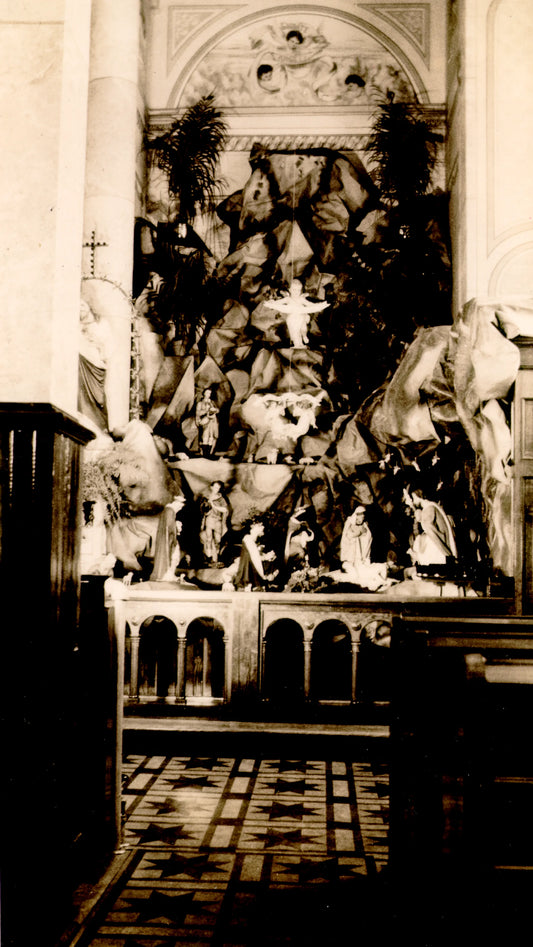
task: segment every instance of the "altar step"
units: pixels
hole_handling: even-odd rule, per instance
[[[236,703],[226,704],[221,701],[207,701],[183,704],[171,699],[161,699],[144,702],[124,702],[124,720],[139,719],[218,721],[238,721],[244,724],[266,726],[272,723],[292,725],[300,723],[321,726],[325,724],[340,725],[388,725],[390,714],[390,701],[386,700],[351,703],[347,701],[289,702],[277,703],[266,701],[240,707]]]
[[[325,722],[266,720],[213,719],[200,716],[163,717],[127,716],[124,720],[123,740],[125,753],[151,753],[155,755],[183,755],[229,756],[236,755],[269,758],[280,755],[285,758],[312,759],[353,758],[354,753],[361,759],[371,758],[387,760],[389,752],[389,726],[385,723]]]

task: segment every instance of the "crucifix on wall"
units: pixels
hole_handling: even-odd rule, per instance
[[[90,249],[90,275],[94,277],[95,275],[95,252],[96,248],[108,246],[107,242],[102,242],[96,241],[96,231],[93,229],[91,233],[91,239],[88,241],[83,243],[81,247]]]

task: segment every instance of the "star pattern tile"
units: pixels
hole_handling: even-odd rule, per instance
[[[265,804],[257,806],[258,810],[268,815],[270,820],[283,819],[296,819],[301,820],[303,816],[307,812],[305,804],[301,803],[289,804],[291,803],[282,803],[275,801],[271,805]]]
[[[187,760],[184,767],[186,770],[191,769],[206,769],[211,771],[217,766],[221,767],[225,764],[219,762],[218,758],[195,758],[195,757]]]
[[[305,761],[291,761],[281,760],[277,762],[269,764],[279,773],[292,772],[306,773],[310,764]]]
[[[175,790],[191,788],[215,788],[217,784],[207,776],[200,776],[196,777],[190,776],[182,776],[175,780],[167,780],[172,783],[172,788]]]
[[[294,890],[320,891],[323,898],[341,883],[382,871],[387,863],[388,773],[381,763],[290,759],[232,759],[209,757],[143,757],[137,754],[125,760],[125,788],[124,845],[129,854],[110,891],[87,915],[86,928],[75,947],[235,947],[245,947],[249,918],[256,918],[262,897]]]
[[[159,870],[161,879],[183,875],[199,881],[205,873],[218,873],[227,874],[227,866],[218,864],[211,860],[209,855],[177,855],[173,854],[168,858],[163,858],[151,857],[146,860],[149,865]]]
[[[158,890],[152,890],[147,898],[136,898],[130,895],[125,899],[126,905],[131,907],[137,914],[136,924],[143,924],[157,920],[177,926],[182,925],[187,915],[202,912],[206,907],[204,903],[196,900],[194,891],[183,894],[177,894],[169,895]]]
[[[291,874],[298,874],[299,881],[305,883],[320,878],[334,881],[337,876],[337,860],[333,858],[329,858],[321,860],[313,860],[302,858],[298,865],[290,864],[283,864],[279,866],[284,868]]]
[[[279,778],[275,781],[267,784],[276,794],[289,793],[304,795],[306,791],[320,788],[316,784],[308,783],[305,779],[297,780],[292,780]]]
[[[143,845],[153,842],[158,842],[167,845],[175,845],[178,840],[193,838],[192,833],[186,830],[183,825],[166,826],[150,823],[146,829],[140,833],[140,839],[139,844]]]

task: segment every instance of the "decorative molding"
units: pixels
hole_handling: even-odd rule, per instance
[[[229,11],[234,11],[236,7],[220,4],[190,5],[176,4],[168,8],[167,31],[167,74],[170,73],[176,62],[182,49],[202,30],[209,24],[219,19]]]
[[[236,152],[249,151],[254,143],[259,143],[270,150],[293,150],[313,148],[331,148],[337,150],[361,150],[364,146],[371,128],[371,112],[368,110],[368,122],[357,121],[357,131],[347,132],[346,112],[336,110],[339,116],[339,131],[309,133],[308,131],[290,133],[286,132],[274,133],[268,130],[245,134],[230,130],[225,147],[226,152]],[[152,138],[164,133],[176,116],[178,110],[164,109],[150,112],[148,116],[147,135]],[[446,113],[445,106],[432,106],[424,108],[424,116],[434,129],[444,134],[446,126]],[[284,124],[295,127],[300,115],[310,116],[309,109],[301,113],[295,109],[283,111]],[[262,114],[253,110],[253,119],[260,119]],[[355,125],[352,112],[351,128]],[[231,110],[227,110],[227,117],[231,117]],[[287,115],[294,117],[287,123]]]
[[[288,150],[293,151],[317,148],[326,148],[341,151],[353,151],[362,150],[366,142],[367,136],[362,134],[332,134],[328,135],[314,134],[294,134],[271,134],[239,135],[229,136],[225,151],[242,152],[250,152],[254,144],[259,144],[270,150]]]
[[[431,9],[429,3],[393,3],[373,5],[362,4],[363,8],[382,18],[401,32],[421,55],[425,63],[429,66],[430,60],[430,27]]]

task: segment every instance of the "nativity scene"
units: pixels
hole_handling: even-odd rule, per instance
[[[526,915],[532,862],[530,741],[533,585],[533,207],[531,89],[533,9],[529,0],[429,0],[423,3],[356,0],[213,4],[195,0],[42,0],[5,6],[1,25],[8,41],[5,218],[0,520],[2,580],[16,618],[2,634],[7,752],[2,930],[12,944],[341,942],[346,929],[360,939],[384,929],[383,914],[426,940],[431,931],[490,930],[498,906],[506,933],[518,907]],[[37,851],[45,867],[34,883]]]
[[[223,114],[211,93],[198,101],[161,136],[146,142],[153,174],[166,180],[165,198],[152,203],[152,216],[136,220],[131,421],[92,464],[110,479],[114,502],[102,494],[107,537],[101,560],[134,584],[161,583],[180,588],[386,594],[390,596],[484,595],[491,577],[510,577],[509,484],[509,398],[518,364],[511,338],[515,331],[512,314],[497,316],[476,306],[452,320],[446,194],[431,184],[441,138],[415,105],[387,97],[377,110],[365,156],[322,148],[282,151],[252,146],[249,177],[242,189],[217,203],[215,171],[226,133]],[[83,357],[82,396],[104,429],[104,399],[92,378],[105,371],[102,355]],[[194,227],[212,204],[226,236],[226,254],[219,257]],[[163,532],[170,546],[161,554],[161,523],[174,520]],[[399,143],[409,146],[409,161],[398,154]]]

